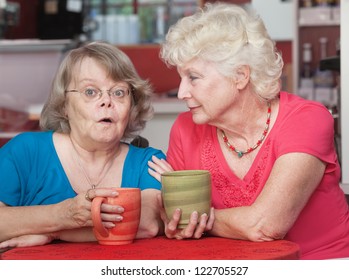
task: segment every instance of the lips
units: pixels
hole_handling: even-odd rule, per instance
[[[201,106],[189,106],[187,107],[191,110],[193,110],[200,107]]]
[[[99,120],[99,123],[113,123],[113,120],[110,118],[103,118]]]

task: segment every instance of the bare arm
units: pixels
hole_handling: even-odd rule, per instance
[[[264,188],[254,204],[250,206],[233,208],[219,210],[215,210],[215,222],[211,234],[224,237],[240,239],[247,239],[253,241],[265,241],[283,238],[292,226],[305,205],[321,180],[323,176],[325,168],[325,164],[317,158],[308,154],[298,153],[285,154],[277,160],[275,164],[268,180]]]
[[[153,237],[162,233],[163,229],[162,223],[160,218],[158,201],[157,200],[157,196],[162,192],[155,189],[146,189],[141,192],[141,199],[142,203],[140,224],[138,229],[137,238],[149,238]]]
[[[73,198],[65,200],[59,203],[50,205],[28,206],[10,207],[1,202],[0,203],[0,242],[6,240],[24,235],[39,234],[49,234],[63,230],[70,229],[74,229],[84,227],[91,227],[92,223],[90,211],[91,207],[91,203],[85,199],[85,193],[82,193]],[[117,194],[114,189],[95,189],[93,195],[108,196],[116,196]],[[115,209],[103,209],[103,211],[113,213],[109,215],[104,215],[103,220],[113,221],[118,216],[114,210]]]

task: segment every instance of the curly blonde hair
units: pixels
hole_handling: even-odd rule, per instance
[[[273,99],[278,95],[281,87],[280,78],[282,73],[283,61],[281,55],[275,47],[275,43],[270,37],[261,18],[255,15],[250,14],[240,6],[229,4],[216,3],[212,4],[208,3],[201,9],[192,15],[181,19],[169,29],[165,41],[162,45],[160,55],[166,64],[174,66],[181,66],[185,63],[197,58],[214,63],[220,73],[227,77],[233,77],[239,67],[243,65],[248,65],[250,69],[250,79],[254,92],[263,99]]]
[[[133,64],[127,55],[115,46],[105,42],[92,42],[81,47],[71,50],[62,61],[54,79],[49,97],[42,110],[40,121],[40,125],[43,130],[51,130],[66,133],[70,133],[70,126],[65,114],[64,109],[66,101],[66,90],[73,77],[73,72],[74,66],[81,62],[84,58],[89,57],[94,59],[106,69],[112,79],[116,81],[123,81],[129,84],[132,92],[132,104],[130,112],[130,116],[128,125],[125,130],[123,137],[125,139],[134,138],[144,128],[146,123],[153,115],[153,108],[151,104],[151,97],[153,93],[152,88],[148,81],[140,78]]]

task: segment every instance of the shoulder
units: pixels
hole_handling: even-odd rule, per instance
[[[316,124],[319,126],[324,126],[328,125],[332,126],[333,121],[333,117],[327,108],[322,104],[318,102],[304,99],[297,95],[285,92],[281,92],[280,97],[280,109],[279,113],[281,118],[285,120],[292,120],[301,122],[300,125],[309,123]]]
[[[134,159],[144,160],[148,160],[149,159],[154,155],[159,158],[165,158],[165,155],[161,150],[150,147],[143,148],[134,146],[130,144],[129,147],[129,149],[128,156]]]
[[[305,99],[295,94],[285,92],[281,92],[280,95],[280,105],[283,110],[288,113],[295,112],[302,112],[304,111],[310,113],[317,113],[321,112],[323,114],[327,116],[331,116],[331,115],[326,107],[321,103],[316,101],[310,100]]]
[[[53,132],[51,131],[47,131],[49,132],[24,132],[17,135],[13,138],[7,143],[2,147],[5,149],[9,149],[16,148],[14,149],[29,148],[33,148],[36,146],[42,148],[46,145],[50,145],[52,141],[52,136]]]
[[[52,140],[52,132],[25,132],[20,134],[19,134],[13,138],[3,146],[0,150],[0,165],[15,166],[24,166],[28,167],[31,166],[44,164],[45,161],[50,164],[52,163],[50,155],[51,154],[53,145]]]
[[[274,126],[276,129],[274,134],[277,142],[276,149],[281,154],[292,152],[302,152],[309,153],[323,159],[327,156],[333,155],[334,143],[334,119],[326,107],[320,103],[313,101],[303,99],[295,95],[287,94],[280,95],[280,105],[279,114],[276,125]]]

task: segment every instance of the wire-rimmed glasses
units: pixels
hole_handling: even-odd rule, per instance
[[[85,101],[92,102],[99,100],[102,96],[104,91],[110,96],[113,101],[121,102],[125,101],[127,96],[130,95],[131,91],[129,88],[120,86],[116,86],[108,90],[103,91],[97,88],[90,86],[77,90],[78,89],[65,90],[66,93],[72,92],[76,92],[81,94]]]

